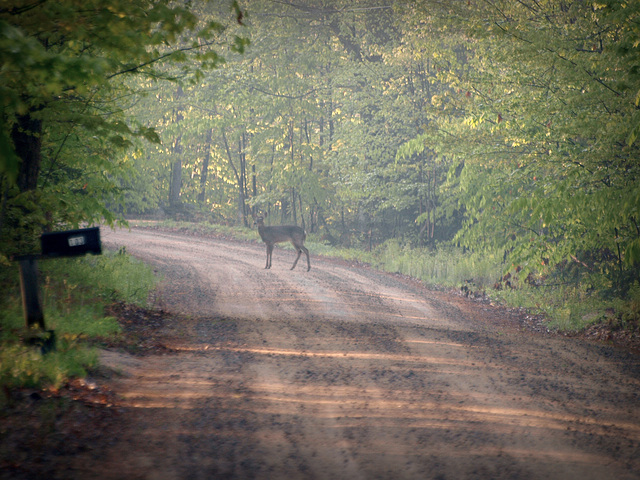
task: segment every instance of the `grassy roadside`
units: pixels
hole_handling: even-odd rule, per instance
[[[120,418],[114,393],[100,383],[86,378],[88,374],[101,378],[108,374],[99,369],[97,350],[91,345],[116,342],[125,336],[117,319],[105,312],[113,311],[112,305],[145,305],[150,291],[156,284],[152,269],[121,251],[79,258],[43,260],[39,262],[40,280],[46,327],[55,331],[57,341],[56,350],[43,355],[39,348],[25,345],[23,341],[26,334],[21,303],[18,269],[16,264],[0,265],[0,286],[4,292],[0,299],[0,478],[59,478],[60,460],[103,444],[104,438],[116,436]]]
[[[559,269],[546,277],[532,274],[524,278],[512,270],[505,275],[505,266],[501,256],[464,252],[460,249],[447,247],[434,251],[423,249],[402,248],[395,242],[386,242],[375,257],[374,265],[386,271],[402,273],[416,278],[433,287],[454,289],[513,308],[521,308],[546,318],[548,328],[564,333],[577,333],[602,324],[612,330],[626,330],[629,335],[640,336],[640,283],[632,285],[626,298],[620,298],[611,294],[612,288],[603,277],[594,274],[578,276]]]
[[[100,256],[53,259],[39,262],[40,280],[46,327],[55,331],[56,339],[56,350],[45,354],[37,347],[25,345],[24,338],[27,334],[24,324],[17,266],[12,264],[0,266],[0,284],[4,292],[0,300],[0,384],[6,392],[13,388],[27,387],[38,388],[58,388],[72,378],[85,376],[87,369],[97,365],[97,354],[89,343],[101,339],[113,338],[119,334],[120,328],[116,318],[105,314],[107,306],[116,301],[144,304],[156,281],[150,268],[122,252],[108,252]]]

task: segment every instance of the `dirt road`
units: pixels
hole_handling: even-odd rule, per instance
[[[161,313],[151,335],[167,349],[137,357],[115,351],[104,351],[103,362],[117,374],[109,380],[125,408],[105,445],[80,455],[59,475],[64,478],[163,479],[582,479],[640,479],[640,359],[637,355],[572,339],[531,333],[488,306],[428,290],[399,277],[312,256],[312,269],[290,270],[294,251],[275,248],[272,270],[264,270],[265,252],[261,245],[135,229],[131,232],[102,232],[107,247],[126,246],[127,251],[153,264],[164,279],[154,301]]]

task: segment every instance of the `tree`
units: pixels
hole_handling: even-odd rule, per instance
[[[611,1],[590,4],[583,2],[523,2],[493,1],[481,7],[477,2],[459,2],[450,6],[447,18],[449,30],[460,33],[446,50],[427,53],[440,62],[441,78],[452,88],[440,105],[447,114],[433,121],[421,138],[442,153],[455,156],[462,167],[458,171],[455,194],[466,211],[467,222],[457,238],[470,247],[507,251],[512,263],[524,266],[522,272],[541,271],[572,261],[607,275],[615,283],[628,285],[640,260],[640,230],[637,222],[640,212],[638,189],[638,148],[635,144],[637,110],[636,99],[640,81],[635,63],[638,53],[636,24],[640,10],[634,3]],[[444,30],[442,20],[434,19],[428,28]]]
[[[170,60],[182,61],[190,54],[197,64],[188,68],[199,75],[202,69],[215,65],[220,60],[213,46],[223,27],[221,23],[211,21],[199,26],[198,18],[187,8],[168,1],[128,0],[90,0],[82,3],[63,1],[14,2],[0,6],[0,85],[3,101],[0,143],[3,201],[0,234],[9,236],[14,245],[2,247],[5,254],[20,251],[27,246],[14,244],[17,237],[34,238],[24,228],[36,233],[47,225],[104,219],[110,222],[115,219],[104,205],[103,195],[113,196],[116,186],[114,179],[129,167],[127,159],[119,152],[132,145],[132,139],[138,137],[157,142],[158,138],[152,129],[128,122],[116,100],[127,94],[126,77],[135,74],[158,78],[166,75],[158,67]],[[234,20],[240,20],[240,9],[234,1]],[[185,44],[182,36],[188,34],[192,40]]]

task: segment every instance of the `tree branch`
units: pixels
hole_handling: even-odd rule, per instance
[[[319,88],[314,88],[302,94],[293,96],[294,95],[289,95],[276,93],[267,91],[262,89],[255,86],[249,86],[250,90],[255,90],[261,93],[271,96],[279,98],[283,98],[295,100],[301,99],[306,97],[319,90]]]
[[[200,45],[180,48],[159,56],[148,61],[132,67],[119,71],[107,76],[107,79],[111,79],[117,76],[122,75],[127,73],[131,73],[162,60],[167,58],[177,53],[187,52],[200,49],[209,46],[213,45],[213,42],[207,42]]]

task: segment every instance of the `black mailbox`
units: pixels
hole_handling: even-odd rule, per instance
[[[99,227],[60,232],[46,233],[41,235],[41,239],[42,255],[52,257],[63,257],[83,255],[89,253],[98,255],[102,253],[101,247]]]

